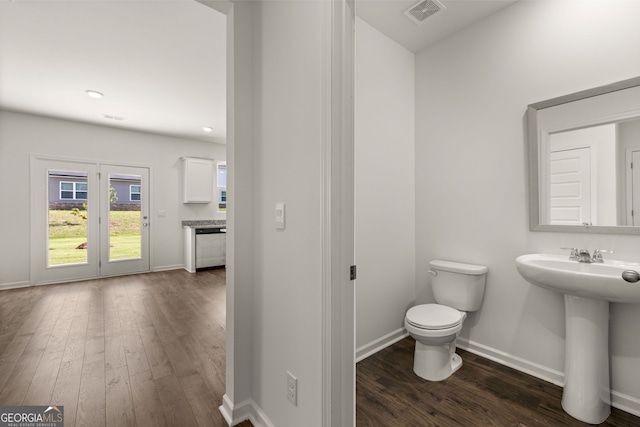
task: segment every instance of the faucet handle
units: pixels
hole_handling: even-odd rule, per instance
[[[569,260],[578,260],[578,249],[576,248],[561,247],[560,249],[566,250],[570,250],[571,252],[569,258]]]
[[[600,249],[595,249],[593,253],[592,260],[592,262],[597,263],[603,263],[604,259],[603,261],[602,253],[607,253],[612,254],[615,252],[613,251],[606,250]]]

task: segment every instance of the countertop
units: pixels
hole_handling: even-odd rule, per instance
[[[182,222],[182,227],[189,227],[194,229],[211,228],[226,228],[226,220],[186,220]]]

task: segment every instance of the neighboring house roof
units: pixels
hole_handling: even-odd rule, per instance
[[[87,172],[59,171],[52,170],[48,172],[50,178],[56,177],[61,178],[87,178]],[[136,182],[140,182],[140,176],[127,175],[111,174],[110,179],[114,180],[118,180]]]

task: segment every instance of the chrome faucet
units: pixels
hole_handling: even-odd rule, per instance
[[[559,249],[568,250],[570,250],[569,260],[573,260],[578,261],[578,249],[576,248],[571,248],[563,247]]]
[[[606,250],[599,249],[595,249],[592,258],[591,262],[596,263],[602,263],[604,262],[603,258],[602,253],[607,253],[611,254],[615,252]]]
[[[586,249],[580,249],[578,252],[578,262],[583,263],[591,263],[592,259],[588,250]]]
[[[570,248],[563,247],[560,249],[568,250],[572,251],[571,252],[568,260],[574,260],[583,263],[603,263],[604,261],[602,253],[609,253],[611,254],[615,252],[601,249],[595,249],[592,257],[588,250],[584,249]]]

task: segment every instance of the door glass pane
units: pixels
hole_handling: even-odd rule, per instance
[[[109,260],[117,260],[141,258],[142,237],[141,232],[142,227],[141,208],[141,175],[109,174]]]
[[[82,263],[87,263],[87,223],[88,213],[86,201],[88,192],[87,181],[87,172],[71,171],[48,170],[48,266],[52,266]],[[80,193],[76,190],[80,188],[84,189]]]

